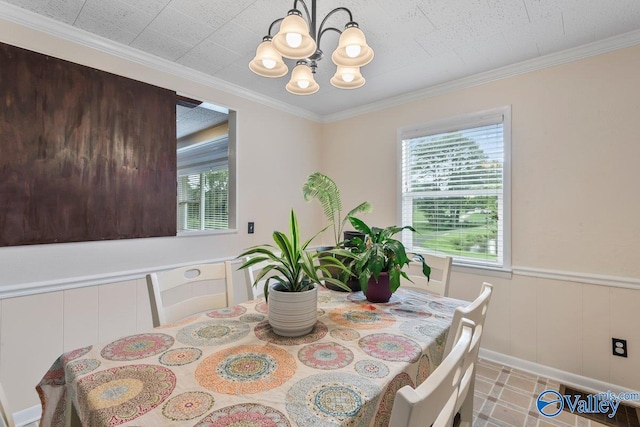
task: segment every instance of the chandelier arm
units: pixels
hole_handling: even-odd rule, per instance
[[[302,5],[307,18],[307,22],[311,24],[313,21],[312,16],[309,12],[308,8],[304,0],[295,0],[293,8],[298,10],[297,5],[299,1]],[[310,28],[312,34],[310,35],[314,36],[314,32],[315,28],[312,29]],[[315,12],[315,3],[314,1],[313,8],[313,12]]]
[[[272,36],[272,30],[275,24],[282,22],[284,20],[284,16],[273,21],[270,25],[268,31],[268,35],[271,36]]]
[[[344,11],[348,13],[349,17],[349,21],[347,22],[353,22],[353,18],[352,13],[348,8],[344,7],[339,7],[330,11],[325,17],[322,21],[319,28],[319,33],[322,32],[323,27],[329,17],[336,13],[340,11]]]
[[[318,48],[320,48],[320,40],[323,33],[329,30],[333,30],[341,34],[343,32],[334,27],[330,27],[325,29],[323,28],[325,24],[329,17],[338,12],[343,11],[348,13],[349,17],[348,24],[353,22],[353,18],[352,13],[348,8],[344,7],[339,7],[330,11],[321,22],[318,32],[317,40],[316,41]]]
[[[319,50],[320,48],[320,41],[323,34],[328,31],[334,31],[338,33],[338,34],[342,34],[342,31],[334,27],[330,27],[323,29],[319,32],[318,36],[317,45]]]

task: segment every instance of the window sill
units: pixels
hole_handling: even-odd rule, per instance
[[[237,229],[221,229],[217,230],[210,230],[178,231],[176,237],[192,237],[205,236],[220,235],[233,234],[237,234]]]

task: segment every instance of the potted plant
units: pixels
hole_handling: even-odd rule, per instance
[[[339,190],[336,183],[328,176],[318,172],[315,172],[308,177],[302,189],[305,200],[317,199],[321,205],[325,216],[332,227],[335,246],[339,246],[343,233],[344,227],[349,217],[362,213],[370,212],[372,208],[371,204],[365,201],[349,211],[343,218],[342,214],[343,208]]]
[[[390,226],[383,229],[376,227],[370,227],[357,218],[351,217],[349,219],[354,228],[365,235],[364,239],[357,237],[351,239],[352,249],[355,258],[351,263],[362,290],[369,301],[374,302],[388,302],[393,292],[397,290],[400,285],[401,276],[412,281],[402,269],[412,261],[408,257],[404,246],[402,242],[393,238],[394,235],[406,229],[415,232],[414,228],[410,226],[399,227],[395,226]],[[431,269],[420,254],[416,254],[414,259],[419,260],[422,264],[422,272],[429,280]]]
[[[253,286],[265,277],[264,294],[268,304],[268,320],[275,333],[284,336],[300,336],[310,332],[317,320],[317,285],[324,281],[343,289],[349,290],[340,280],[332,277],[322,277],[321,272],[329,276],[327,266],[344,271],[349,271],[338,259],[331,256],[322,264],[318,261],[323,255],[317,252],[307,250],[308,245],[320,232],[304,242],[300,239],[299,227],[295,212],[291,209],[288,236],[280,231],[272,232],[275,245],[265,244],[252,247],[241,253],[238,257],[251,257],[238,268],[243,269],[264,261],[269,263],[255,275]],[[341,255],[347,257],[353,257],[348,251],[337,249],[329,251],[328,255]]]
[[[330,247],[321,247],[317,250],[321,252],[334,248],[345,248],[344,242],[356,236],[365,237],[358,232],[348,231],[343,231],[349,217],[362,213],[370,212],[372,207],[370,203],[365,201],[361,203],[343,216],[343,211],[342,202],[337,184],[328,176],[318,172],[315,172],[308,177],[302,189],[305,200],[309,201],[313,199],[317,199],[321,205],[325,216],[333,230],[334,246]],[[342,277],[352,291],[360,289],[357,280],[349,281],[349,274],[344,274]],[[334,268],[329,268],[332,277],[337,278],[341,276],[341,271]],[[341,288],[337,288],[328,281],[327,287],[334,290],[344,290]],[[341,240],[344,234],[344,241]],[[324,260],[329,257],[323,257]]]

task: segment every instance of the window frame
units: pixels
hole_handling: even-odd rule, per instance
[[[401,127],[397,129],[397,198],[396,206],[397,210],[397,223],[404,225],[411,225],[403,223],[403,146],[402,141],[411,138],[469,129],[499,122],[496,118],[502,115],[503,133],[503,151],[504,155],[502,193],[503,199],[502,222],[503,231],[502,246],[502,264],[484,263],[458,259],[453,255],[453,266],[468,268],[472,271],[477,268],[485,271],[506,272],[511,272],[511,138],[511,105],[485,110]],[[422,250],[421,253],[436,253]]]

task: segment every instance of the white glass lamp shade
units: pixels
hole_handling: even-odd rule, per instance
[[[373,50],[367,45],[364,33],[357,27],[347,27],[342,33],[340,37],[338,46],[332,55],[332,60],[337,66],[354,67],[360,67],[370,63],[374,56]]]
[[[293,59],[301,59],[308,58],[316,52],[316,43],[309,34],[309,29],[305,20],[299,15],[290,13],[281,23],[279,31],[273,38],[272,42],[274,47],[282,56]]]
[[[288,67],[283,61],[281,55],[273,48],[271,40],[264,40],[258,47],[256,51],[256,55],[253,60],[249,63],[249,68],[255,73],[261,76],[275,78],[284,76],[288,71]]]
[[[309,95],[315,93],[319,90],[319,85],[315,81],[311,70],[307,65],[299,64],[292,70],[291,79],[286,86],[287,91],[293,94],[300,95]]]
[[[353,89],[361,87],[365,84],[365,80],[360,71],[358,67],[348,67],[338,66],[335,74],[330,81],[332,85],[338,88],[345,89]]]

